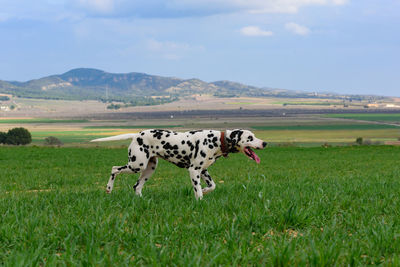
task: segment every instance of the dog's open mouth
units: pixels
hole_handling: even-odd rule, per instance
[[[260,163],[260,159],[254,152],[250,147],[245,147],[244,150],[244,154],[248,157],[253,160],[258,164]]]

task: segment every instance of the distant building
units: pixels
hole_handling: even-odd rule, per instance
[[[386,104],[386,107],[391,108],[400,108],[400,106],[399,105],[391,104]]]

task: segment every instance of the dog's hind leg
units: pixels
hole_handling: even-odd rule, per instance
[[[124,166],[113,166],[112,168],[111,175],[107,184],[106,191],[107,193],[111,193],[113,188],[114,182],[117,174],[122,173],[137,173],[141,171],[143,169],[139,168],[133,168],[128,164]]]
[[[202,189],[203,194],[206,194],[214,190],[216,186],[213,180],[209,174],[207,170],[203,170],[201,173],[201,177],[203,180],[207,185],[208,186]]]
[[[146,168],[141,174],[138,180],[134,186],[133,187],[137,195],[142,196],[142,194],[141,192],[143,187],[145,183],[151,176],[154,172],[157,166],[158,162],[158,161],[157,157],[151,157],[149,160],[149,161]]]

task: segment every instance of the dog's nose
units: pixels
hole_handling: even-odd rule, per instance
[[[264,149],[267,145],[267,142],[263,142],[262,144]]]

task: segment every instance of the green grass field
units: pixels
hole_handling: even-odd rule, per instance
[[[123,125],[117,126],[106,125],[102,126],[85,126],[84,129],[152,129],[156,128],[157,129],[161,129],[176,128],[183,127],[183,125]]]
[[[260,166],[239,154],[230,155],[228,159],[220,159],[209,170],[217,184],[216,190],[199,201],[195,200],[187,172],[161,160],[158,169],[144,188],[142,198],[135,196],[132,187],[138,176],[118,175],[113,193],[108,195],[104,192],[111,166],[125,164],[127,159],[127,149],[85,148],[9,147],[0,146],[0,214],[0,265],[13,266],[65,266],[173,265],[180,266],[250,265],[271,266],[362,266],[376,264],[387,266],[400,266],[400,180],[399,147],[382,146],[315,148],[269,148],[258,153],[261,158]]]
[[[399,126],[380,124],[323,124],[321,125],[315,124],[313,125],[282,125],[260,126],[251,126],[252,129],[259,130],[329,130],[333,131],[338,130],[365,130],[388,129],[400,129],[400,124]]]
[[[374,114],[363,113],[359,114],[328,114],[324,115],[325,117],[334,118],[352,119],[355,120],[375,121],[386,122],[400,122],[400,115],[399,113],[385,114]]]

